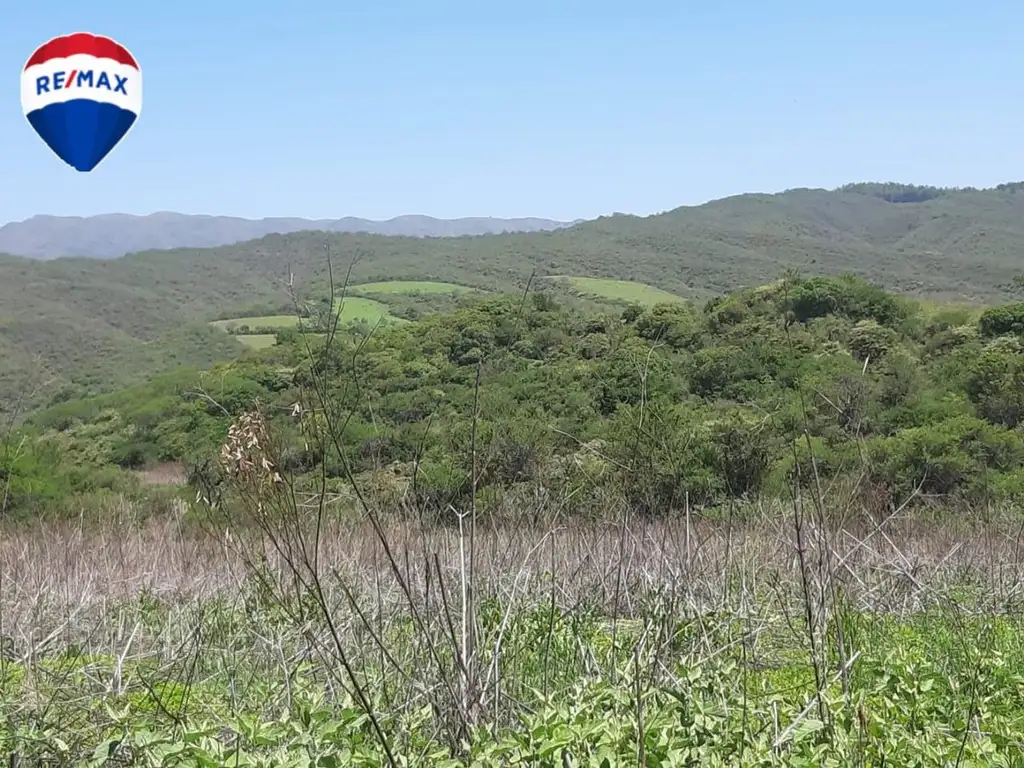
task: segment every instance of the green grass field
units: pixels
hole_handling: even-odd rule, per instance
[[[241,343],[253,349],[263,349],[269,347],[274,346],[276,342],[276,336],[273,334],[238,334],[236,337]]]
[[[216,321],[210,324],[216,327],[229,331],[234,328],[244,325],[254,328],[257,327],[274,327],[285,328],[297,326],[297,317],[290,315],[269,315],[271,316],[245,317]]]
[[[479,290],[462,285],[452,283],[424,281],[383,281],[351,286],[350,290],[357,293],[366,294],[444,294],[472,292]]]
[[[388,322],[409,322],[403,319],[391,316],[387,305],[371,299],[354,296],[349,296],[337,302],[340,309],[340,322],[344,324],[354,321],[363,320],[372,325],[383,319]]]
[[[971,303],[964,301],[940,301],[924,298],[914,300],[919,304],[927,318],[934,319],[942,317],[949,318],[959,318],[963,324],[972,324],[977,323],[983,313],[990,306],[982,303]]]
[[[581,277],[558,276],[569,281],[577,291],[586,296],[596,297],[647,305],[668,302],[678,302],[683,300],[680,296],[639,282]]]
[[[390,322],[409,322],[403,319],[390,316],[388,305],[368,298],[351,296],[338,303],[341,308],[340,320],[342,324],[363,319],[372,325],[383,319]],[[270,315],[254,317],[242,317],[216,321],[210,324],[228,332],[245,325],[251,328],[292,328],[298,325],[297,317],[288,315]],[[275,345],[275,338],[273,334],[238,334],[239,340],[251,348],[260,349]]]

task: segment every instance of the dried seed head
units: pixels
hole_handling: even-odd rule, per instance
[[[230,477],[260,486],[279,485],[283,480],[267,454],[272,445],[268,426],[257,404],[256,408],[242,414],[236,422],[230,426],[227,438],[220,451],[220,461],[222,469]]]

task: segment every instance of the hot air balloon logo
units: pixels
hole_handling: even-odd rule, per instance
[[[123,138],[136,121],[141,111],[142,97],[142,74],[137,61],[125,47],[108,37],[80,32],[53,38],[37,48],[24,66],[21,78],[21,102],[24,113],[32,127],[56,155],[79,172],[92,171]]]

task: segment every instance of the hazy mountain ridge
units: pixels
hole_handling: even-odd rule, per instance
[[[294,217],[272,217],[260,219],[248,219],[237,217],[159,212],[150,215],[108,214],[86,217],[72,217],[39,215],[0,227],[0,252],[35,259],[50,259],[62,257],[116,258],[135,252],[188,247],[218,247],[260,238],[270,234],[287,234],[300,231],[359,232],[386,235],[422,237],[451,237],[518,232],[548,231],[574,224],[534,217],[522,218],[469,217],[454,219],[442,219],[421,215],[404,215],[381,221],[350,217],[335,219],[309,219]]]

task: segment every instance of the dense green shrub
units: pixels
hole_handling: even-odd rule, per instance
[[[992,348],[982,353],[970,366],[966,386],[967,394],[975,405],[979,414],[993,423],[1014,428],[1024,421],[1024,355]]]
[[[851,321],[871,319],[882,325],[892,326],[907,315],[907,309],[898,298],[887,293],[882,289],[853,276],[845,276],[837,278],[819,277],[810,278],[795,287],[787,303],[796,320],[804,322],[814,318],[837,314]]]
[[[642,338],[652,341],[660,341],[677,350],[687,348],[696,343],[700,336],[699,319],[689,305],[677,303],[671,304],[658,304],[646,310],[636,321],[636,330]]]
[[[1014,303],[990,308],[983,313],[979,320],[979,331],[984,336],[998,336],[1006,334],[1024,334],[1024,302]]]
[[[933,425],[906,429],[893,436],[872,441],[869,449],[876,478],[887,481],[903,499],[918,489],[925,494],[948,495],[960,491],[976,496],[991,495],[991,481],[999,474],[1015,472],[1024,460],[1024,439],[1016,432],[990,424],[974,417],[958,417]]]

